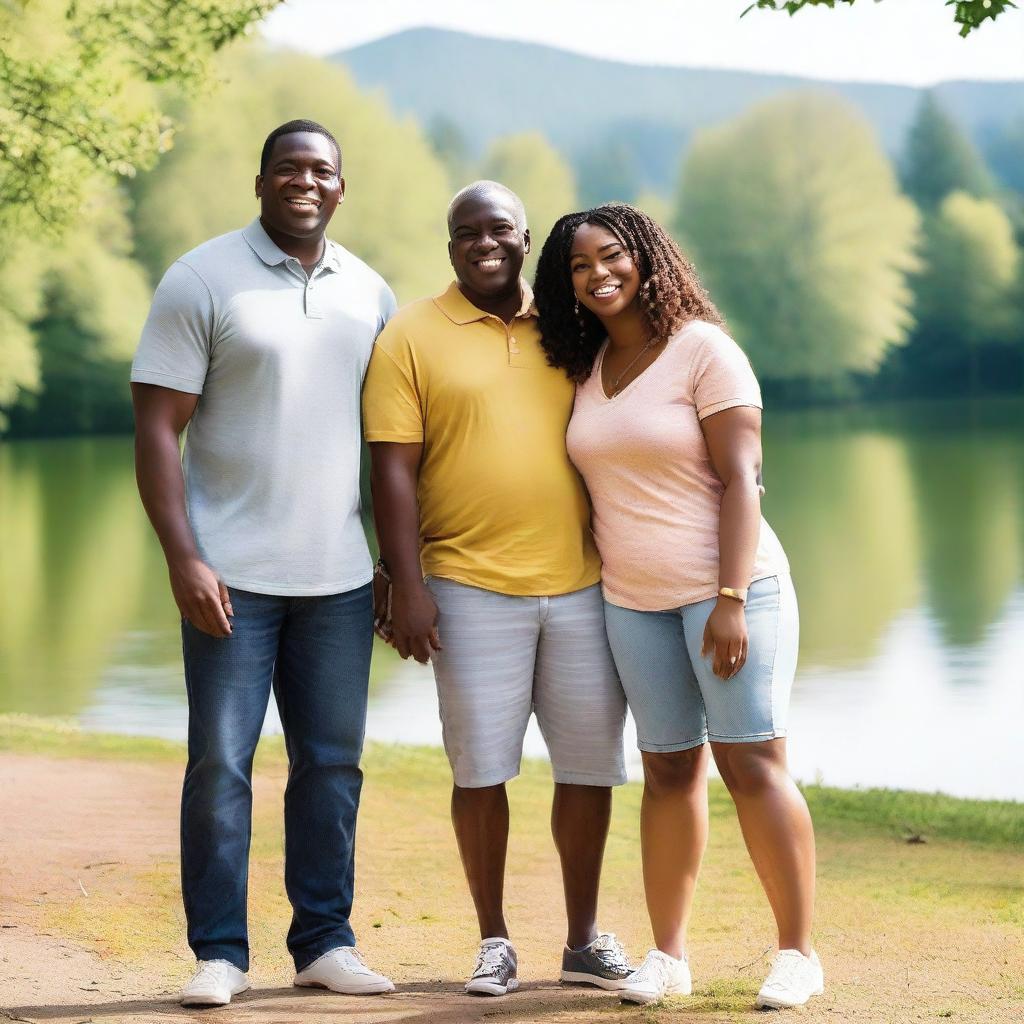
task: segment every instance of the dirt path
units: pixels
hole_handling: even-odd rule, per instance
[[[500,1000],[474,1000],[462,994],[459,980],[472,960],[473,939],[468,906],[446,817],[446,777],[439,758],[428,765],[387,751],[371,754],[360,837],[357,930],[370,961],[393,974],[401,989],[395,996],[359,999],[294,989],[282,942],[288,910],[280,891],[280,805],[285,771],[279,762],[263,763],[257,772],[251,896],[254,990],[223,1011],[183,1011],[174,996],[190,969],[177,894],[177,810],[181,766],[172,762],[75,759],[0,753],[0,1012],[10,1020],[80,1022],[196,1020],[272,1024],[495,1021],[576,1024],[583,1022],[726,1021],[760,1018],[749,1007],[768,960],[769,923],[736,831],[717,811],[692,940],[697,979],[696,996],[653,1010],[624,1009],[609,995],[555,985],[562,916],[554,857],[546,837],[545,782],[538,772],[513,787],[514,836],[510,853],[509,907],[523,967],[524,991]],[[828,994],[797,1015],[801,1021],[1024,1020],[1024,946],[1020,929],[1022,859],[986,849],[951,852],[828,833],[822,836],[818,942],[828,973]],[[636,857],[634,790],[618,799],[608,855],[602,911],[636,955],[647,941]]]

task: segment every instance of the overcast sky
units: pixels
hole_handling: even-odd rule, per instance
[[[961,39],[943,0],[860,0],[852,7],[833,10],[809,9],[790,19],[786,14],[758,11],[739,17],[751,0],[472,0],[288,0],[264,22],[263,32],[271,41],[318,54],[330,53],[410,27],[432,25],[487,35],[541,42],[593,55],[632,62],[784,72],[818,78],[928,84],[951,79],[1024,79],[1024,8],[1009,11],[966,39]]]

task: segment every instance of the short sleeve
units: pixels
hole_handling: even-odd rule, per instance
[[[378,322],[377,335],[381,333],[388,322],[397,310],[397,302],[394,294],[390,287],[382,283],[380,302],[380,310]]]
[[[414,381],[414,372],[410,345],[393,323],[384,330],[374,345],[363,389],[363,420],[365,439],[370,442],[422,443],[424,436],[423,417],[419,393]]]
[[[192,394],[202,394],[209,365],[213,334],[214,312],[210,291],[199,275],[184,263],[179,261],[170,267],[157,287],[131,368],[131,381],[152,384]]]
[[[703,419],[715,413],[737,406],[751,406],[762,409],[760,388],[747,356],[732,338],[719,328],[708,324],[693,363],[693,395],[698,418]]]

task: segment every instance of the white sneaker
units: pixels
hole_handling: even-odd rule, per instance
[[[395,987],[391,980],[368,967],[355,947],[337,947],[324,954],[295,976],[294,986],[322,988],[349,995],[363,995],[393,992]]]
[[[250,984],[246,974],[227,961],[219,959],[204,961],[198,961],[196,970],[192,978],[183,988],[180,997],[181,1006],[220,1006],[229,1004],[233,996],[248,989]]]
[[[768,1008],[779,1009],[800,1006],[806,1003],[811,996],[821,995],[824,991],[822,966],[814,950],[807,958],[796,949],[780,950],[774,961],[770,972],[759,992],[755,1004],[756,1008]]]
[[[689,995],[692,991],[692,981],[687,958],[677,959],[657,949],[651,949],[640,966],[626,978],[620,993],[621,1001],[645,1004],[657,1001],[668,995]]]

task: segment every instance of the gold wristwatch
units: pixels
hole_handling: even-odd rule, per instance
[[[719,587],[718,595],[735,600],[745,605],[747,598],[748,588],[741,588]]]

